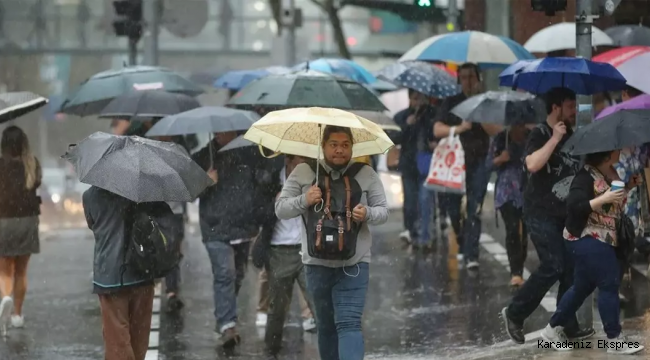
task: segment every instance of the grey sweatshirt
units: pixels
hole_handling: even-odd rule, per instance
[[[309,256],[307,248],[307,236],[304,224],[301,237],[303,263],[309,265],[317,265],[335,268],[354,265],[360,262],[370,263],[372,238],[368,225],[379,225],[388,221],[389,213],[383,185],[377,173],[369,166],[364,166],[355,177],[363,192],[361,199],[361,204],[365,205],[367,212],[366,218],[359,232],[357,240],[357,247],[355,256],[345,261],[316,259]],[[276,216],[280,219],[290,219],[302,215],[305,221],[308,209],[306,197],[306,193],[312,185],[315,178],[315,174],[308,164],[300,164],[294,170],[284,184],[282,191],[275,205]],[[334,180],[340,178],[340,173],[321,162],[323,167]]]

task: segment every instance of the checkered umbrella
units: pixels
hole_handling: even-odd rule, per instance
[[[29,92],[10,92],[6,93],[0,94],[0,124],[13,120],[44,106],[48,103],[48,99],[36,94]]]

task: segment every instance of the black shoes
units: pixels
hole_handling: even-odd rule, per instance
[[[507,307],[504,307],[501,312],[501,316],[504,322],[505,327],[506,331],[512,340],[514,342],[518,344],[525,344],[525,337],[523,331],[523,324],[518,324],[509,319],[507,312]]]

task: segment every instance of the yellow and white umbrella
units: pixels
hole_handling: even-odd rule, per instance
[[[353,157],[381,154],[386,153],[394,144],[380,126],[362,117],[346,111],[330,108],[312,107],[308,108],[295,108],[270,112],[252,125],[243,138],[262,146],[277,153],[283,153],[317,159],[321,159],[321,141],[324,128],[329,125],[350,128],[353,136]]]

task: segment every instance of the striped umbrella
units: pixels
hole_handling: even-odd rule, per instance
[[[421,42],[413,47],[401,57],[400,61],[410,60],[437,61],[460,63],[473,62],[484,68],[507,66],[519,60],[534,59],[533,55],[517,43],[508,38],[475,31],[466,31],[464,32],[457,32],[434,36]]]
[[[650,93],[650,47],[642,46],[632,46],[628,47],[624,47],[612,50],[599,55],[593,58],[593,61],[607,63],[613,66],[624,76],[627,81],[627,85],[631,86],[646,93]]]

